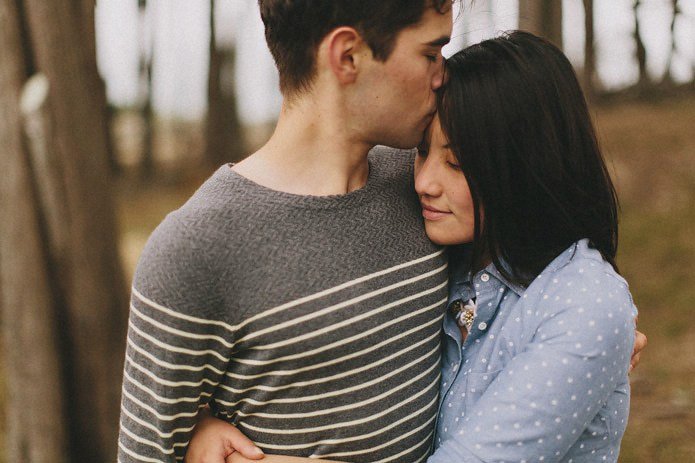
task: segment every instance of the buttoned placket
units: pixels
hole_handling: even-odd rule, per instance
[[[435,431],[439,424],[445,399],[461,374],[466,376],[467,372],[461,373],[466,357],[471,357],[471,349],[479,338],[485,335],[495,316],[507,289],[501,281],[491,276],[490,272],[486,269],[479,272],[472,280],[472,284],[462,285],[458,288],[457,294],[450,298],[450,303],[458,299],[466,300],[475,298],[478,307],[472,328],[462,343],[460,329],[448,309],[444,321],[444,334],[457,344],[456,357],[457,362],[452,366],[447,365],[448,368],[455,368],[453,375],[442,375],[448,377],[446,383],[444,384],[435,421]],[[433,451],[437,440],[433,440]]]

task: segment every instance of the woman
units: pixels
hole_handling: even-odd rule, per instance
[[[427,234],[434,243],[451,246],[449,314],[445,318],[441,402],[431,463],[495,461],[617,461],[620,442],[626,426],[629,404],[628,371],[632,349],[635,310],[627,285],[616,269],[618,200],[600,152],[582,92],[567,58],[550,43],[525,32],[514,32],[465,49],[447,61],[448,82],[438,97],[439,118],[434,121],[416,157],[416,189],[421,201]],[[222,442],[216,421],[204,419],[188,451],[191,459],[210,442]],[[252,443],[241,441],[236,448],[249,455]],[[296,461],[280,456],[278,461]]]

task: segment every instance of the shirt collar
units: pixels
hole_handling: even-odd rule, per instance
[[[452,246],[449,251],[449,295],[447,303],[447,307],[453,302],[457,300],[467,301],[476,295],[471,283],[471,275],[472,245]],[[555,272],[569,263],[577,252],[588,248],[588,240],[584,239],[575,243],[555,258],[546,268],[543,272]],[[527,288],[506,279],[492,262],[477,274],[487,273],[498,280],[505,286],[521,297]],[[511,270],[503,259],[500,263],[509,274]]]
[[[464,245],[452,246],[449,249],[449,295],[447,303],[448,308],[455,300],[461,300],[466,301],[473,298],[476,295],[471,286],[471,276],[470,271],[472,255],[472,247],[469,243]]]

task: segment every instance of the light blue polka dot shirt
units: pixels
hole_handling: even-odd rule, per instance
[[[586,240],[581,240],[561,254],[526,288],[510,283],[491,265],[471,278],[463,264],[452,261],[449,302],[476,298],[477,310],[472,329],[462,344],[460,332],[451,314],[445,316],[442,365],[441,401],[434,452],[428,463],[501,462],[616,462],[628,418],[630,390],[627,373],[634,340],[634,319],[636,312],[627,284]]]

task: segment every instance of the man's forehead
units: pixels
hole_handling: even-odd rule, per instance
[[[453,19],[450,7],[447,12],[442,13],[433,8],[428,8],[421,19],[416,25],[412,26],[413,31],[418,33],[420,42],[425,45],[436,47],[440,47],[449,42],[453,26]]]

